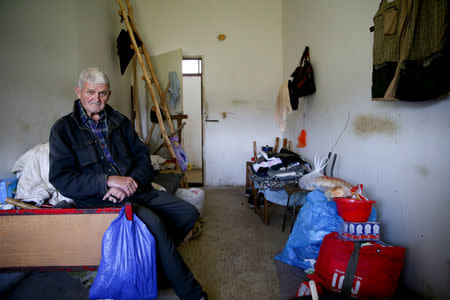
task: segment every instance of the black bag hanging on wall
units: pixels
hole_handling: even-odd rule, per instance
[[[298,110],[298,98],[306,96],[315,93],[316,89],[313,73],[313,69],[310,61],[309,48],[310,47],[306,46],[301,58],[300,62],[298,66],[291,75],[292,79],[293,80],[289,80],[288,84],[291,106],[293,110]]]

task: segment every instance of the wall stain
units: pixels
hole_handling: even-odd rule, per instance
[[[422,166],[416,166],[416,169],[417,173],[423,176],[428,176],[430,173],[430,169],[426,168],[428,167]]]
[[[233,101],[232,99],[232,104],[235,105],[248,105],[249,103],[249,101],[247,100],[238,99],[234,99]]]
[[[16,120],[18,128],[23,132],[25,133],[29,132],[30,128],[30,124],[26,122],[25,122],[23,113],[19,113]]]
[[[364,137],[367,137],[371,135],[388,135],[392,136],[398,130],[398,126],[395,122],[388,118],[381,118],[376,116],[372,114],[368,114],[364,115],[359,115],[356,119],[353,124],[353,128],[356,135]]]

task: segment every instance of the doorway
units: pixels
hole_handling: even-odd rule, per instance
[[[203,186],[204,183],[203,150],[203,72],[202,57],[184,57],[182,61],[183,87],[183,108],[184,114],[189,115],[183,130],[183,147],[192,168],[185,173],[189,186]]]

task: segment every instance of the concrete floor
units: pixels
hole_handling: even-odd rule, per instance
[[[201,183],[203,182],[202,175],[202,169],[194,169],[190,170],[185,172],[185,173],[188,183]]]

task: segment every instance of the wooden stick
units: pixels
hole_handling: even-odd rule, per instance
[[[171,118],[169,107],[168,107],[166,102],[165,99],[167,96],[168,90],[170,86],[170,82],[168,82],[163,94],[160,100],[160,106],[162,110],[163,111],[169,126],[170,132],[171,134],[175,130],[173,124],[173,122]],[[145,80],[144,76],[142,79]]]
[[[169,125],[171,135],[174,131],[174,128],[173,124],[172,117],[170,114],[170,112],[166,103],[164,99],[166,98],[170,84],[171,83],[168,83],[165,89],[163,96],[163,100],[160,101],[160,105],[164,114]]]
[[[136,34],[138,38],[142,41],[141,50],[143,50],[143,53],[146,61],[149,68],[150,74],[154,82],[157,89],[157,91],[160,97],[160,99],[162,99],[163,93],[152,66],[149,55],[146,49],[144,46],[143,40],[138,32],[134,23],[133,12],[132,7],[129,1],[130,0],[125,0],[125,1],[130,19],[130,23],[131,27]]]
[[[275,141],[275,145],[273,150],[276,154],[278,152],[279,142],[279,137],[276,137]]]
[[[133,62],[133,104],[135,112],[135,118],[136,122],[135,127],[137,133],[142,139],[141,122],[140,113],[140,109],[137,97],[137,82],[136,61],[136,54],[135,56],[134,54],[132,64]]]
[[[28,204],[22,201],[17,199],[13,199],[8,197],[6,197],[5,202],[21,208],[26,209],[37,209],[38,207]]]
[[[168,82],[162,97],[160,103],[162,106],[162,108],[168,122],[171,133],[173,133],[175,129],[174,128],[170,113],[170,111],[165,100],[165,99],[167,96],[168,90],[170,86],[170,82]]]
[[[128,14],[131,20],[132,18],[133,20],[134,15],[133,14],[133,10],[131,5],[129,1],[127,0],[125,0],[125,1],[127,8]]]
[[[189,187],[187,179],[185,173],[182,173],[182,178],[180,184],[181,187],[184,188],[188,189]]]
[[[149,133],[145,141],[145,144],[148,146],[150,142],[154,129],[156,124],[154,123],[153,122]]]
[[[169,135],[170,139],[171,138],[177,134],[186,124],[186,122],[183,122],[180,127],[177,128],[174,132]],[[153,153],[154,155],[158,153],[160,149],[164,146],[164,142],[160,144],[155,152]]]
[[[256,141],[253,141],[253,148],[254,160],[256,163],[257,159],[257,152]]]
[[[284,138],[283,141],[283,148],[286,149],[287,147],[287,138]]]
[[[289,146],[288,147],[290,148],[288,148],[291,152],[293,149],[293,145],[292,141],[289,141]]]
[[[153,79],[159,95],[161,100],[161,98],[163,95],[163,93],[158,80],[155,73],[150,60],[150,57],[146,49],[147,48],[140,46],[142,47],[144,56],[146,61],[149,66],[149,70],[151,75]]]
[[[149,88],[152,97],[153,105],[158,108],[158,103],[157,103],[155,94],[150,79],[147,68],[146,67],[139,51],[136,40],[133,33],[134,32],[131,27],[130,23],[126,14],[124,6],[122,0],[118,0],[119,5],[121,8],[125,23],[126,24],[131,41],[135,50],[135,54],[141,66],[142,71]],[[161,133],[172,158],[176,158],[176,155],[169,139],[166,133],[164,126],[164,122],[163,122],[161,113],[159,109],[157,109],[156,112],[157,117],[160,128]]]

